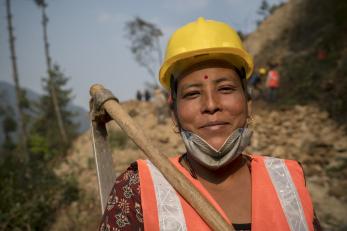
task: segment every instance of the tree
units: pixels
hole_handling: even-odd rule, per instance
[[[10,134],[16,132],[17,128],[17,124],[15,120],[14,121],[13,116],[9,115],[9,113],[6,113],[2,121],[2,127],[5,137],[5,139],[2,145],[2,149],[3,148],[6,150],[12,151],[13,150],[16,148],[16,144],[14,143]],[[11,108],[7,108],[6,112],[11,111],[13,112],[11,109]]]
[[[0,230],[48,230],[50,225],[54,222],[57,211],[78,199],[79,193],[77,182],[73,175],[67,178],[57,176],[54,170],[56,165],[60,162],[62,156],[61,153],[66,153],[68,146],[63,143],[58,134],[58,123],[53,119],[55,114],[53,103],[50,92],[53,85],[58,98],[58,100],[67,130],[69,136],[72,137],[76,134],[77,125],[71,121],[75,113],[70,112],[67,107],[70,103],[72,98],[72,94],[71,90],[66,88],[68,80],[60,70],[58,66],[54,66],[52,70],[51,76],[43,79],[44,93],[38,102],[34,102],[31,108],[35,110],[28,131],[28,152],[31,158],[26,162],[19,162],[14,155],[17,150],[13,150],[13,143],[10,136],[16,128],[16,124],[12,117],[11,110],[7,108],[6,100],[1,100],[1,91],[0,94],[0,115],[3,119],[2,128],[4,131],[6,138],[5,142],[0,150]]]
[[[68,79],[61,71],[58,65],[54,65],[49,77],[47,77],[42,80],[45,93],[41,97],[39,102],[34,105],[38,118],[33,122],[32,131],[32,135],[29,146],[31,151],[40,149],[41,150],[47,150],[49,153],[40,153],[44,155],[51,155],[46,158],[51,159],[58,153],[64,153],[72,142],[63,142],[56,133],[59,129],[59,124],[57,124],[56,120],[52,120],[56,113],[54,104],[52,99],[51,90],[53,89],[56,94],[58,104],[62,118],[62,122],[65,126],[67,136],[71,138],[76,137],[78,126],[79,125],[73,122],[73,118],[76,114],[68,109],[68,107],[71,103],[72,97],[72,90],[66,88],[66,86]]]
[[[256,12],[259,14],[264,17],[264,18],[268,16],[270,11],[270,7],[269,3],[265,0],[262,0],[259,10]]]
[[[26,101],[25,93],[20,86],[18,72],[16,56],[15,42],[15,38],[13,30],[12,20],[11,5],[11,0],[6,0],[6,7],[7,19],[9,39],[10,51],[11,55],[12,69],[12,73],[15,86],[16,94],[16,105],[19,117],[19,121],[18,122],[20,130],[20,152],[21,154],[20,159],[23,161],[27,161],[29,157],[27,150],[27,136],[25,119],[25,115],[24,108],[29,105],[27,99]]]
[[[35,3],[41,8],[42,20],[43,35],[44,41],[45,55],[46,59],[47,71],[49,78],[52,78],[52,65],[49,47],[47,28],[48,18],[46,13],[46,9],[47,5],[45,1],[46,0],[35,0]],[[55,81],[49,81],[53,84],[50,85],[50,91],[51,99],[53,103],[55,115],[57,122],[59,126],[58,129],[63,142],[66,145],[68,142],[68,137],[66,132],[65,125],[63,122],[61,110],[59,107],[60,102],[58,100],[59,96],[58,98],[56,91],[55,93],[55,88],[57,88],[53,85]]]
[[[135,57],[135,59],[138,64],[146,69],[153,79],[156,86],[157,86],[156,71],[155,71],[162,61],[162,52],[159,39],[163,34],[161,30],[154,24],[146,21],[138,17],[134,18],[136,19],[126,22],[125,28],[126,36],[130,41],[130,48],[131,52]]]

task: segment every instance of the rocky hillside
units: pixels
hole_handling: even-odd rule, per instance
[[[248,36],[244,42],[249,51],[254,55],[256,68],[270,64],[279,64],[278,69],[281,76],[281,85],[279,93],[280,97],[279,104],[294,105],[298,103],[303,104],[315,104],[324,110],[328,111],[332,118],[340,123],[347,125],[347,94],[345,94],[347,85],[347,1],[333,0],[329,1],[321,0],[289,0],[288,3],[280,7],[270,16],[265,19],[259,26],[256,31]]]
[[[256,66],[266,65],[268,61],[279,61],[283,59],[283,58],[289,50],[289,46],[288,39],[285,39],[285,34],[292,29],[297,22],[298,18],[297,10],[300,9],[300,4],[304,1],[300,0],[289,0],[289,3],[283,5],[274,11],[273,14],[266,18],[259,26],[256,31],[247,36],[244,42],[246,48],[254,57]],[[268,48],[271,52],[265,52]],[[264,53],[266,53],[267,57],[263,57]]]
[[[311,106],[297,106],[290,108],[276,109],[265,109],[266,107],[256,105],[254,120],[254,133],[251,147],[246,151],[268,155],[299,160],[303,165],[306,174],[308,187],[312,194],[317,214],[324,226],[329,230],[342,230],[347,225],[345,219],[347,215],[347,198],[345,190],[347,186],[347,134],[332,120],[328,118],[328,113]],[[95,230],[100,217],[99,201],[90,134],[87,132],[77,139],[67,159],[57,171],[62,176],[76,175],[81,192],[80,200],[61,211],[56,223],[52,226],[52,230],[70,230],[76,228],[86,230]],[[123,104],[124,107],[133,118],[144,130],[146,134],[159,150],[169,156],[184,152],[184,147],[172,126],[172,122],[168,116],[165,124],[157,124],[157,120],[154,114],[154,108],[151,103],[132,101]],[[109,128],[114,164],[117,173],[123,172],[132,161],[143,157],[141,151],[129,140],[112,121]]]

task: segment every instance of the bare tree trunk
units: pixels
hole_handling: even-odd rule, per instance
[[[158,59],[159,67],[161,66],[162,62],[162,52],[160,42],[158,36],[155,40],[157,48],[158,55]]]
[[[11,2],[10,0],[6,0],[6,7],[7,19],[9,36],[9,40],[11,56],[12,66],[13,78],[15,86],[16,94],[16,104],[19,115],[19,122],[18,120],[20,131],[20,147],[22,155],[21,157],[23,161],[28,161],[29,155],[28,157],[27,146],[27,137],[25,121],[24,114],[21,104],[22,97],[21,90],[19,82],[17,64],[15,46],[15,38],[13,32],[12,18],[11,9]]]
[[[156,74],[149,64],[144,64],[144,66],[149,73],[152,78],[153,78],[154,84],[156,88],[159,87],[157,81],[158,81],[156,77]]]
[[[54,84],[54,82],[52,78],[52,67],[51,58],[49,52],[49,45],[47,32],[47,28],[48,18],[45,11],[46,6],[44,3],[41,7],[42,13],[42,24],[43,28],[44,44],[46,60],[47,67],[47,71],[49,78],[49,84],[50,92],[52,99],[53,106],[55,111],[56,117],[58,123],[60,134],[62,138],[64,144],[67,144],[68,141],[62,118],[58,100],[55,89]]]

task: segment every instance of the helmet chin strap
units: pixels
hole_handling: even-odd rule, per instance
[[[198,162],[202,165],[209,169],[215,170],[220,168],[228,164],[237,158],[250,143],[252,132],[250,128],[245,127],[243,128],[239,128],[233,131],[229,137],[225,141],[223,145],[217,150],[214,148],[198,135],[188,131],[181,129],[181,135],[188,153]]]

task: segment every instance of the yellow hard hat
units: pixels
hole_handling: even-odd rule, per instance
[[[260,68],[259,68],[258,72],[259,70],[259,74],[264,75],[265,75],[267,71],[266,68],[262,67]]]
[[[159,79],[163,87],[165,87],[168,91],[170,88],[170,79],[172,74],[175,75],[193,64],[212,59],[223,60],[233,65],[239,69],[244,68],[247,80],[250,77],[253,70],[253,61],[252,57],[244,48],[240,38],[235,30],[228,25],[222,22],[211,20],[206,20],[201,17],[194,21],[178,29],[171,37],[168,43],[164,61],[159,72]]]

